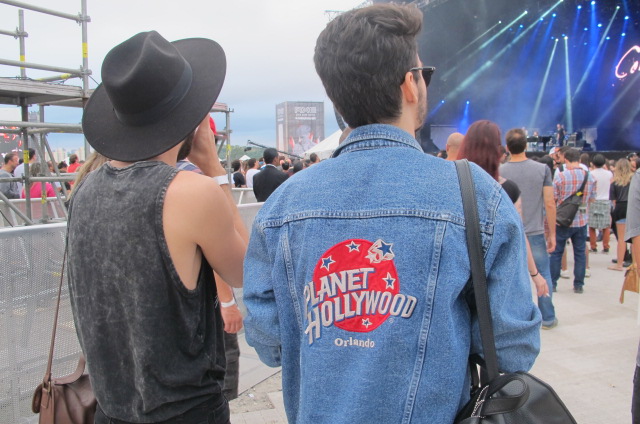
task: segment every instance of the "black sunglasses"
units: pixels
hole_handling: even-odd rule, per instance
[[[409,71],[421,71],[424,80],[427,87],[429,86],[431,79],[433,73],[435,72],[436,68],[432,66],[428,66],[426,67],[415,67],[410,69]]]

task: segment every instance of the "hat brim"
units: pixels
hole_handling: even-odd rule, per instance
[[[193,75],[192,85],[183,99],[175,108],[159,121],[148,125],[136,126],[124,124],[117,118],[112,104],[102,84],[97,87],[87,103],[83,112],[82,125],[85,137],[91,146],[99,153],[111,159],[128,162],[150,159],[163,153],[175,146],[187,137],[200,123],[211,110],[222,88],[226,73],[226,57],[220,45],[214,41],[202,38],[192,38],[176,41],[172,43],[192,67]]]

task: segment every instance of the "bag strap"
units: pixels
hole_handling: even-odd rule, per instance
[[[580,187],[576,193],[575,194],[579,193],[583,193],[586,183],[588,179],[589,174],[589,170],[588,172],[587,170],[583,181]],[[583,196],[583,194],[580,195]]]
[[[481,237],[474,182],[472,178],[469,164],[467,159],[455,161],[461,191],[465,221],[465,230],[475,299],[483,350],[489,381],[493,380],[499,376],[499,371],[491,315],[488,292],[486,282],[486,274],[484,262],[484,257],[481,244]]]
[[[48,388],[52,378],[51,374],[54,350],[55,340],[58,320],[62,286],[64,277],[64,271],[66,262],[68,243],[65,236],[65,249],[63,257],[62,267],[60,275],[60,279],[57,299],[52,332],[49,354],[48,358],[47,367],[43,380],[43,387]]]

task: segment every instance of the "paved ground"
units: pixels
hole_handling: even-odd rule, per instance
[[[615,241],[608,255],[600,253],[590,255],[591,277],[586,279],[584,294],[573,294],[572,279],[560,279],[558,292],[553,294],[559,326],[551,330],[542,330],[542,349],[532,373],[552,385],[580,424],[618,424],[631,422],[630,405],[635,358],[639,340],[638,323],[638,294],[626,292],[624,305],[619,303],[620,291],[624,273],[606,269],[614,255]],[[242,348],[240,388],[242,395],[231,403],[233,424],[287,423],[283,407],[279,369],[271,369],[261,364],[254,351],[241,338]],[[572,254],[569,258],[569,269],[572,270]]]

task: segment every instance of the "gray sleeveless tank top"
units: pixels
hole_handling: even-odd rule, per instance
[[[71,199],[68,238],[69,248],[68,273],[72,307],[79,340],[86,357],[92,384],[101,408],[108,417],[131,422],[155,422],[169,419],[186,411],[212,397],[220,396],[225,366],[222,323],[212,269],[203,257],[196,290],[189,290],[182,284],[170,256],[163,229],[163,207],[166,191],[178,171],[163,162],[145,161],[123,168],[114,168],[109,163],[89,174]]]

